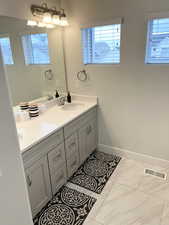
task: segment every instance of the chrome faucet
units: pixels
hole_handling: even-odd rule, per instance
[[[66,96],[61,96],[57,98],[57,105],[60,106],[64,105],[66,101]]]
[[[47,97],[48,102],[49,101],[54,99],[54,97],[52,95],[48,94]]]

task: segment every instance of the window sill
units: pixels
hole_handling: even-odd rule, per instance
[[[121,66],[121,63],[103,63],[105,64],[97,63],[91,63],[87,64],[82,64],[85,66],[93,66],[104,67],[108,67],[106,66],[111,67],[109,66],[113,67],[117,67]]]
[[[53,65],[51,63],[47,64],[48,63],[44,64],[25,64],[25,66],[48,66]]]
[[[157,66],[162,65],[160,66],[169,65],[169,63],[163,63],[159,62],[161,63],[145,63],[145,65],[150,65]]]

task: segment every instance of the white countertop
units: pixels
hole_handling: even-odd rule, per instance
[[[58,106],[57,105],[50,108],[47,111],[35,118],[20,122],[16,122],[17,129],[19,134],[18,136],[20,147],[21,153],[22,153],[29,149],[33,146],[63,127],[70,122],[97,105],[97,97],[93,97],[81,96],[73,95],[72,98],[72,106],[73,108],[73,104],[77,104],[77,107],[70,109],[65,110]]]

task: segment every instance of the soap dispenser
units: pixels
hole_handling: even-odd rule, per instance
[[[59,94],[57,90],[56,89],[55,98],[58,98],[59,96]]]
[[[71,96],[69,91],[68,90],[67,101],[69,103],[71,103]]]

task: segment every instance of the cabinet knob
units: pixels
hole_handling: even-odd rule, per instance
[[[61,156],[61,152],[59,150],[56,156],[56,158],[60,158]]]
[[[28,186],[31,186],[32,185],[32,181],[29,175],[27,175],[27,182]]]

